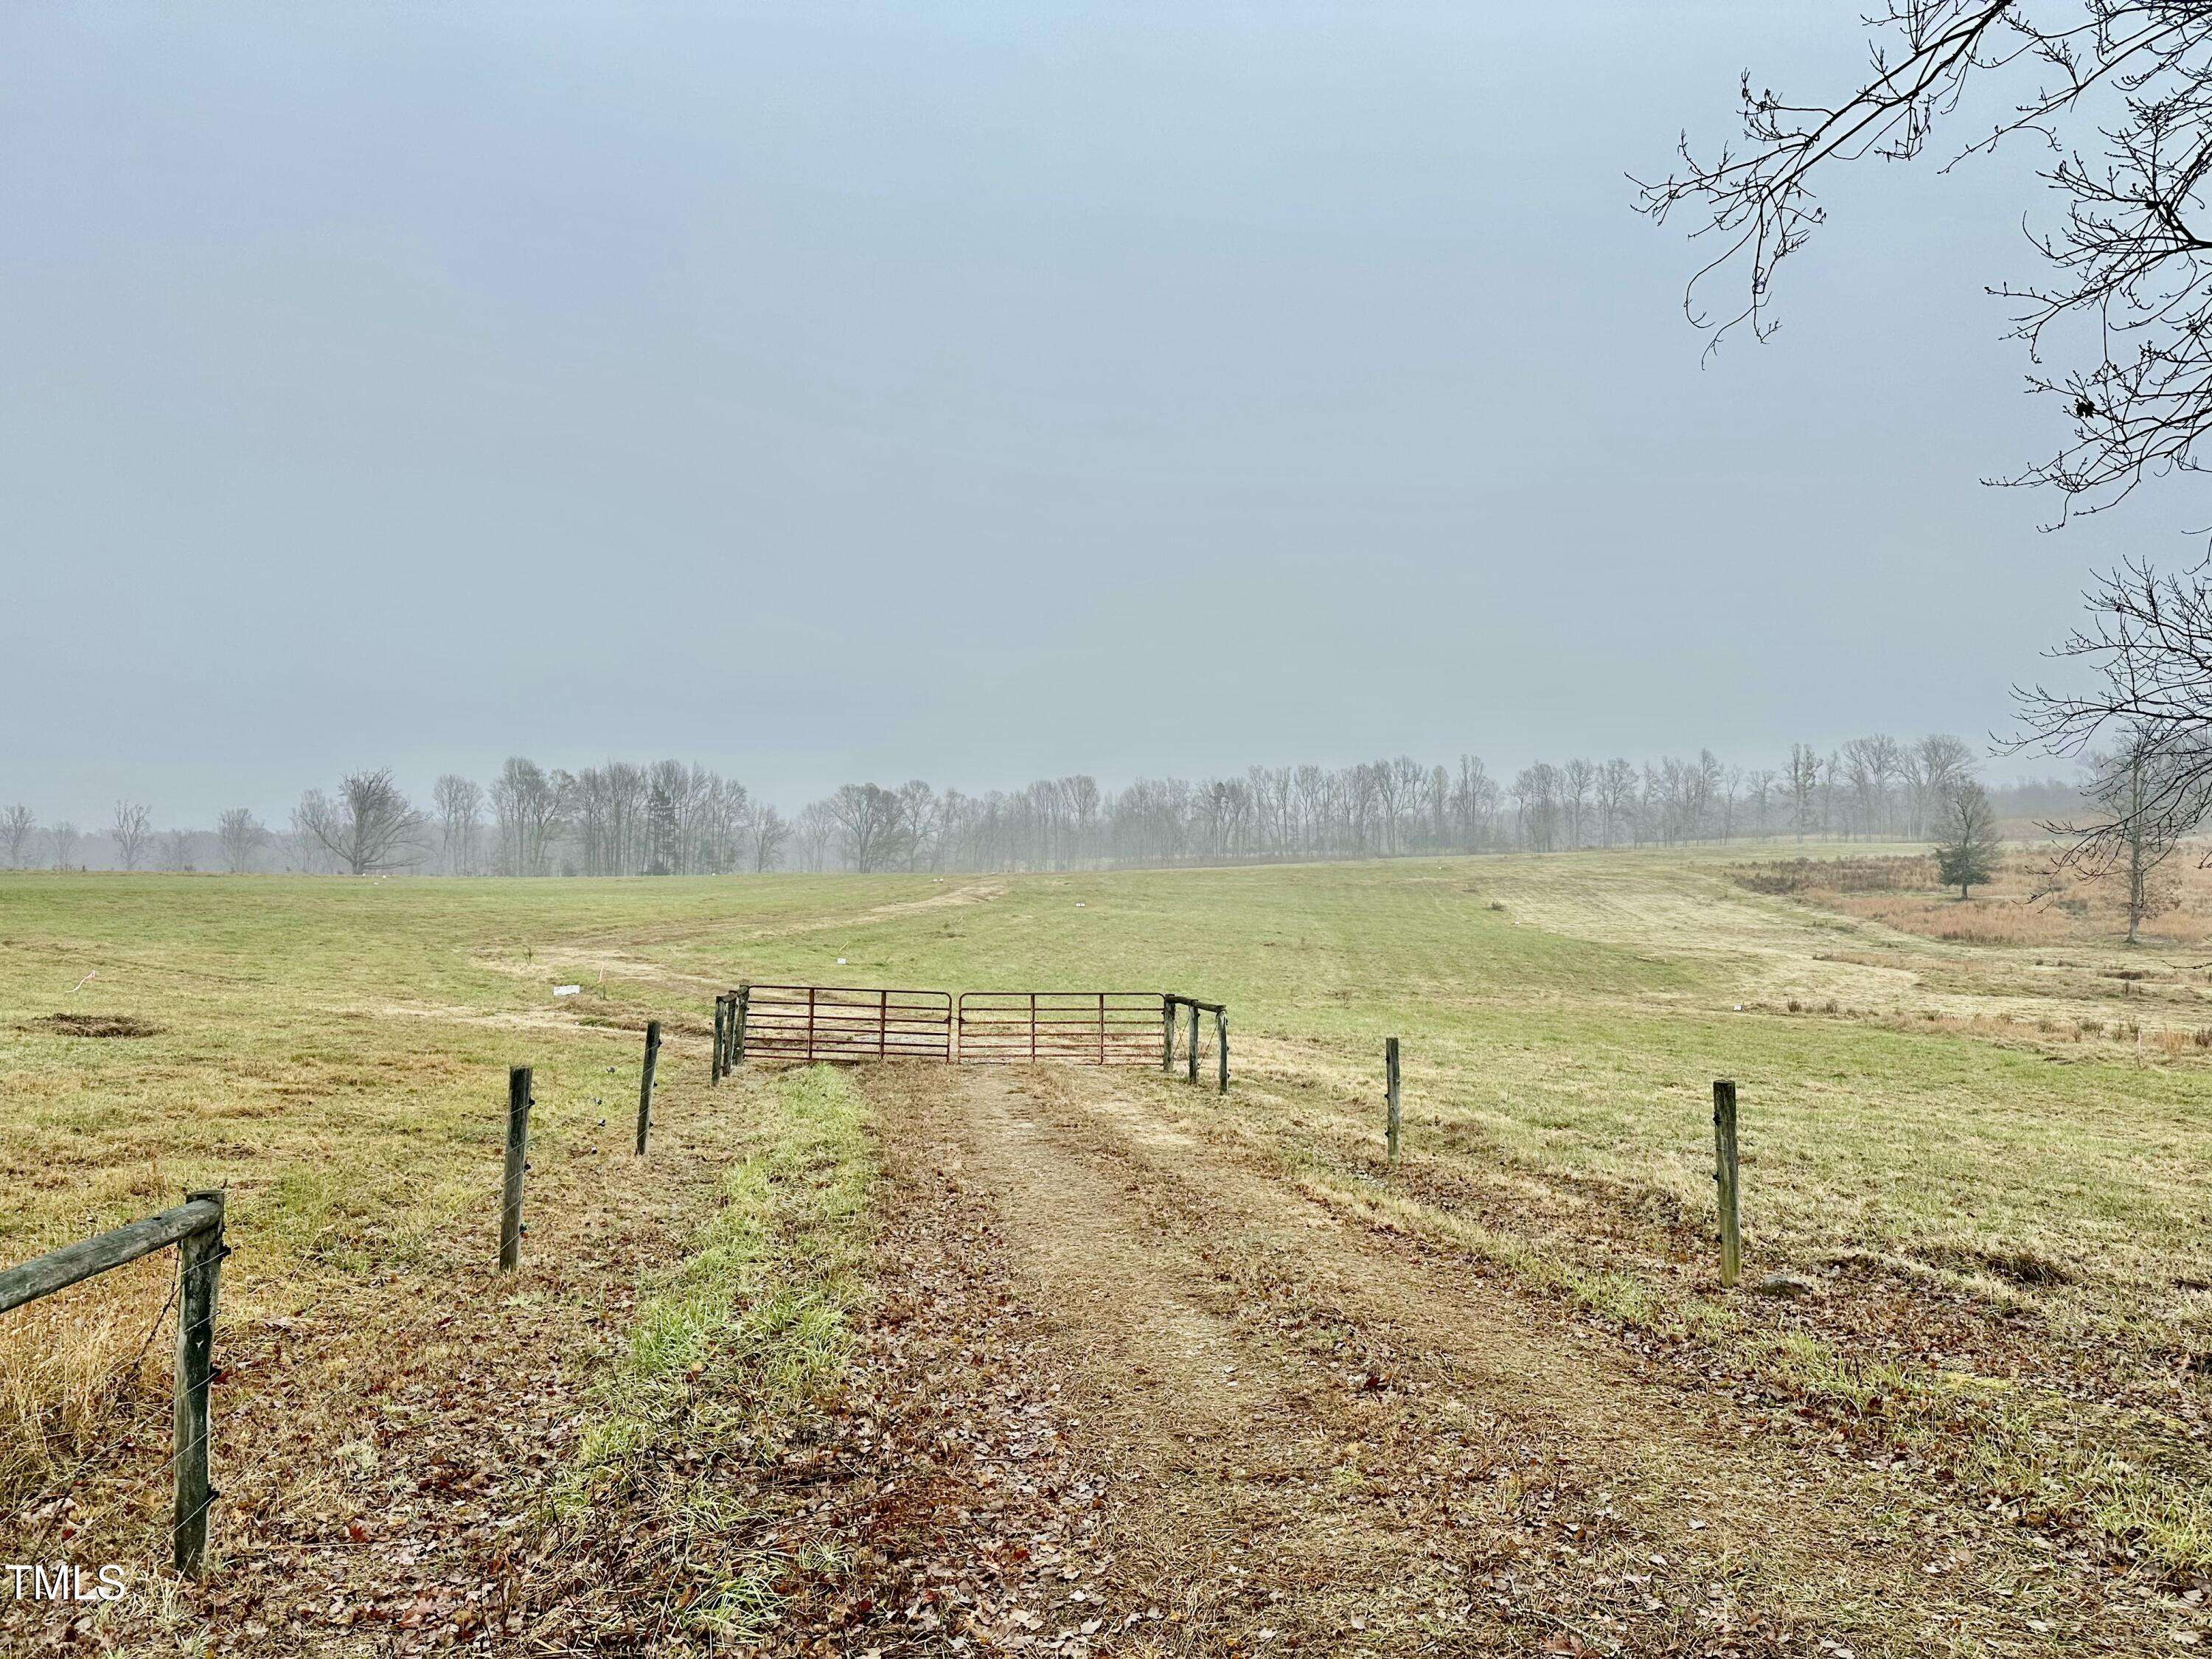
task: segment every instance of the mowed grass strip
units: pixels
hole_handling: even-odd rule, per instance
[[[750,1474],[773,1468],[836,1398],[854,1341],[854,1311],[864,1297],[867,1212],[878,1167],[864,1129],[864,1103],[848,1075],[820,1066],[783,1074],[764,1094],[767,1145],[727,1171],[720,1211],[704,1226],[691,1254],[640,1310],[543,1522],[548,1553],[573,1571],[578,1551],[594,1557],[593,1578],[615,1594],[563,1597],[563,1620],[601,1619],[596,1635],[638,1636],[636,1589],[650,1588],[656,1612],[716,1639],[750,1640],[775,1624],[780,1602],[776,1584],[794,1572],[821,1572],[834,1564],[763,1540],[770,1529]],[[623,1517],[618,1533],[605,1528],[608,1516]]]

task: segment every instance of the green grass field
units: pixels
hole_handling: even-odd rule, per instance
[[[298,1247],[331,1248],[356,1221],[427,1199],[495,1138],[496,1073],[509,1060],[533,1062],[551,1099],[602,1093],[593,1068],[634,1062],[629,1028],[648,1015],[703,1023],[714,990],[740,977],[941,988],[1183,988],[1233,1006],[1240,1073],[1370,1095],[1382,1036],[1406,1040],[1410,1098],[1422,1120],[1539,1170],[1601,1176],[1666,1193],[1692,1209],[1706,1198],[1705,1089],[1719,1075],[1741,1082],[1759,1225],[1769,1246],[1948,1252],[1979,1248],[2046,1255],[2096,1291],[2160,1291],[2212,1272],[2204,1223],[2204,1066],[2127,1045],[2044,1040],[2028,1015],[2082,1004],[2008,988],[2009,952],[1934,947],[1735,890],[1717,872],[1623,856],[986,878],[775,878],[729,883],[368,882],[27,877],[0,884],[0,1015],[11,1032],[3,1090],[18,1206],[0,1220],[0,1241],[21,1255],[192,1182],[231,1180],[258,1226]],[[2011,1040],[1913,1025],[1966,1000],[2022,1013]],[[77,1037],[40,1023],[69,1013],[131,1016],[158,1030],[145,1038]],[[2212,1018],[2202,973],[2173,1020]],[[1962,964],[1984,969],[1990,993],[1957,990]]]
[[[701,1229],[769,1204],[759,1182],[725,1171],[777,1167],[774,1096],[752,1075],[730,1097],[704,1088],[705,1036],[714,992],[742,979],[942,988],[1176,989],[1230,1005],[1237,1083],[1218,1124],[1314,1194],[1477,1255],[1621,1327],[1702,1346],[1725,1366],[1893,1417],[1978,1480],[2035,1492],[2183,1571],[2212,1567],[2202,1436],[2212,1349],[2212,1054],[2179,1035],[2212,1022],[2212,981],[2190,950],[2085,942],[2058,950],[1942,943],[1745,890],[1727,877],[1729,858],[1627,854],[1048,876],[581,882],[0,876],[0,1161],[15,1200],[0,1216],[0,1255],[13,1261],[173,1202],[185,1188],[227,1183],[233,1212],[226,1316],[240,1330],[284,1333],[335,1300],[371,1333],[392,1276],[479,1269],[498,1171],[506,1066],[536,1067],[538,1182],[621,1197],[643,1020],[669,1024],[663,1119],[702,1159],[698,1189],[674,1194],[633,1280],[641,1324],[606,1331],[586,1367],[604,1402],[598,1435],[569,1454],[571,1492],[622,1478],[626,1448],[670,1432],[652,1383],[702,1318],[673,1264],[690,1250],[717,1294],[757,1271]],[[109,1378],[142,1335],[167,1270],[158,1265],[21,1322],[6,1349],[0,1493],[21,1504],[113,1429]],[[1723,1077],[1741,1091],[1747,1281],[1783,1267],[1814,1279],[1817,1296],[1786,1303],[1714,1289],[1710,1085]],[[1404,1040],[1409,1156],[1398,1181],[1376,1182],[1383,1037]],[[712,1128],[712,1101],[761,1101],[769,1118]],[[85,1018],[134,1023],[135,1036],[80,1036]]]

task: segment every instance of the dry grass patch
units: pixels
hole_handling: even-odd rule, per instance
[[[118,1442],[156,1420],[166,1421],[174,1307],[173,1253],[163,1253],[81,1283],[9,1316],[7,1345],[0,1349],[0,1489],[20,1510],[65,1486],[70,1476]]]
[[[1963,899],[1941,884],[1933,856],[1918,854],[1803,858],[1737,865],[1729,872],[1738,885],[1760,894],[1790,897],[1905,933],[1937,940],[1984,945],[2047,947],[2123,940],[2127,932],[2124,884],[2054,869],[2057,843],[2012,851],[2002,860],[1996,879]],[[2161,871],[2154,887],[2165,902],[2143,927],[2152,943],[2201,946],[2212,941],[2212,871],[2200,866],[2207,848],[2184,847]]]

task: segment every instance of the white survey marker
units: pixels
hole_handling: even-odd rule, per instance
[[[556,987],[552,994],[556,997],[573,996],[580,993],[581,985],[573,984]]]

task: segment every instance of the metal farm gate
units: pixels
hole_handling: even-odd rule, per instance
[[[1228,1088],[1228,1012],[1225,1006],[1170,993],[1121,991],[1001,991],[950,993],[915,989],[747,983],[716,997],[713,1075],[719,1080],[747,1059],[849,1062],[910,1060],[975,1065],[1053,1062],[1174,1069],[1181,1012],[1189,1012],[1184,1057],[1191,1082],[1200,1078],[1200,1013],[1213,1015],[1218,1088]]]
[[[906,989],[752,984],[745,988],[740,1056],[810,1060],[931,1060],[949,1062],[952,1057],[952,999],[948,993]]]
[[[1040,1060],[1061,1060],[1105,1066],[1152,1066],[1160,1063],[1163,1052],[1163,998],[1158,992],[963,992],[958,999],[957,1058],[963,1064],[1017,1063]]]

